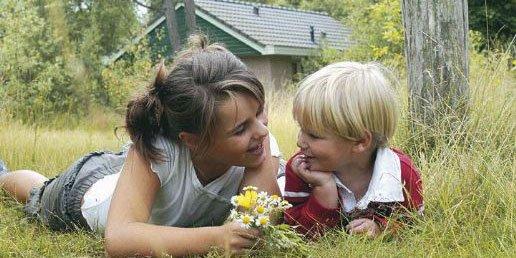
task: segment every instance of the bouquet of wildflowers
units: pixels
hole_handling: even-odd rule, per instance
[[[277,195],[270,196],[265,192],[257,192],[257,188],[252,186],[243,187],[243,192],[239,195],[232,197],[231,201],[234,207],[231,211],[228,221],[238,221],[242,226],[247,228],[252,227],[260,229],[265,237],[264,245],[265,249],[270,248],[270,250],[287,249],[295,250],[300,255],[306,255],[308,251],[307,245],[303,240],[301,235],[296,232],[287,224],[278,224],[283,216],[283,212],[293,206]]]

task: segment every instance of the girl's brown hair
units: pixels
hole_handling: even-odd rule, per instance
[[[174,142],[179,142],[178,136],[181,131],[200,135],[200,141],[198,153],[204,153],[213,141],[213,133],[217,119],[217,107],[236,93],[247,94],[254,97],[263,108],[264,92],[263,86],[239,59],[223,47],[216,44],[208,45],[206,37],[199,35],[194,35],[189,38],[190,48],[178,54],[168,74],[162,63],[158,68],[156,78],[143,94],[130,101],[127,106],[126,119],[126,128],[137,151],[144,158],[149,161],[162,160],[162,155],[154,145],[156,138],[161,135]]]

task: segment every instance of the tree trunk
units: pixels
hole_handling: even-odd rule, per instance
[[[178,31],[176,15],[175,8],[176,2],[171,0],[165,0],[164,3],[164,7],[165,13],[168,32],[169,39],[172,46],[172,55],[173,55],[180,50],[181,46],[180,39]]]
[[[468,80],[468,13],[467,0],[403,0],[402,12],[405,31],[405,50],[407,65],[411,115],[417,125],[421,123],[425,126],[436,126],[439,121],[447,120],[462,121],[467,112],[467,104],[469,97]]]
[[[185,10],[186,22],[188,30],[188,33],[191,34],[195,32],[196,28],[195,6],[194,0],[184,0],[185,6]]]

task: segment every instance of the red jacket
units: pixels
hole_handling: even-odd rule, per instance
[[[383,227],[387,225],[387,218],[395,214],[400,215],[406,210],[422,212],[423,208],[422,185],[420,174],[413,164],[409,156],[398,150],[392,149],[399,158],[401,169],[401,180],[404,187],[403,192],[404,202],[370,202],[365,209],[360,210],[356,208],[350,212],[345,212],[341,211],[341,206],[334,209],[329,209],[321,205],[315,197],[311,195],[312,188],[295,174],[292,170],[291,164],[293,157],[288,162],[286,168],[286,175],[285,194],[285,199],[290,202],[293,206],[285,212],[285,221],[291,225],[298,225],[297,230],[301,233],[306,234],[313,237],[322,234],[327,228],[331,228],[339,226],[344,226],[350,221],[359,218],[368,218],[373,220]]]

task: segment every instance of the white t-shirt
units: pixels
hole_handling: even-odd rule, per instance
[[[198,179],[190,157],[189,151],[185,146],[173,143],[161,137],[156,140],[155,145],[165,156],[165,162],[151,162],[151,169],[159,177],[161,189],[156,193],[156,198],[152,208],[149,223],[160,225],[183,227],[196,227],[222,224],[231,209],[230,199],[237,193],[243,176],[244,168],[234,166],[228,169],[224,174],[204,187]],[[111,199],[121,172],[104,177],[93,184],[85,194],[81,208],[82,214],[93,231],[103,232],[105,228]],[[282,156],[274,137],[269,133],[271,154],[276,157]]]

